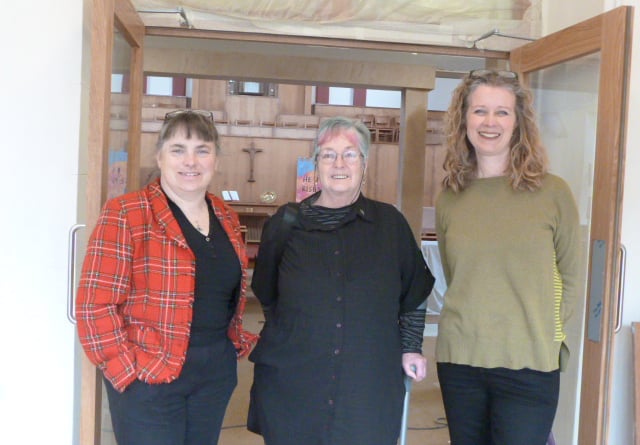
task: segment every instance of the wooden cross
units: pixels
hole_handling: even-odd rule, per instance
[[[258,153],[264,151],[261,149],[256,149],[252,140],[250,148],[244,148],[243,151],[248,153],[250,158],[250,162],[249,175],[248,182],[255,182],[254,175],[254,169],[255,155]]]

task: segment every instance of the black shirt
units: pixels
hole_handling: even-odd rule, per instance
[[[240,288],[241,272],[240,262],[228,237],[215,215],[211,203],[207,200],[209,212],[209,232],[206,236],[199,232],[188,220],[184,214],[174,202],[168,200],[171,209],[182,230],[186,240],[196,258],[196,265],[193,316],[191,327],[190,345],[206,345],[226,337],[228,326],[235,309],[235,296]]]

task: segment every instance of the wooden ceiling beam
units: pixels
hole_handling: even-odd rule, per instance
[[[314,37],[258,33],[250,33],[227,31],[205,30],[164,27],[146,27],[146,35],[151,36],[224,40],[291,45],[304,45],[384,51],[391,51],[424,54],[493,59],[509,59],[509,52],[505,51],[486,50],[474,48],[394,42]]]

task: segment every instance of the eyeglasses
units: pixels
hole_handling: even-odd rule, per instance
[[[494,75],[498,77],[505,79],[509,79],[518,80],[518,75],[516,72],[504,70],[477,69],[470,71],[469,76],[472,78],[484,78],[490,75]]]
[[[214,117],[212,112],[207,110],[195,109],[181,109],[166,113],[164,120],[166,122],[180,115],[187,114],[193,114],[201,116],[213,122],[214,121]]]
[[[357,163],[363,155],[359,151],[353,150],[347,150],[340,155],[343,161],[347,164],[351,165]],[[338,158],[338,153],[332,150],[326,150],[321,152],[317,155],[319,162],[329,165],[333,164]]]

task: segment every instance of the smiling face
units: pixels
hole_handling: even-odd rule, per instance
[[[213,177],[217,162],[215,144],[211,141],[204,141],[192,133],[189,139],[184,130],[179,129],[169,138],[165,141],[157,153],[157,162],[161,172],[161,183],[164,190],[170,195],[176,195],[184,199],[197,198],[204,195]]]
[[[317,159],[318,177],[321,187],[321,194],[316,203],[321,206],[338,208],[351,204],[358,196],[363,178],[365,162],[357,142],[359,138],[354,134],[341,132],[319,146]]]
[[[466,127],[467,137],[475,149],[479,164],[489,161],[494,164],[503,163],[504,167],[508,166],[511,139],[517,123],[516,112],[516,99],[514,93],[505,88],[481,85],[468,96],[468,106],[466,114]]]

